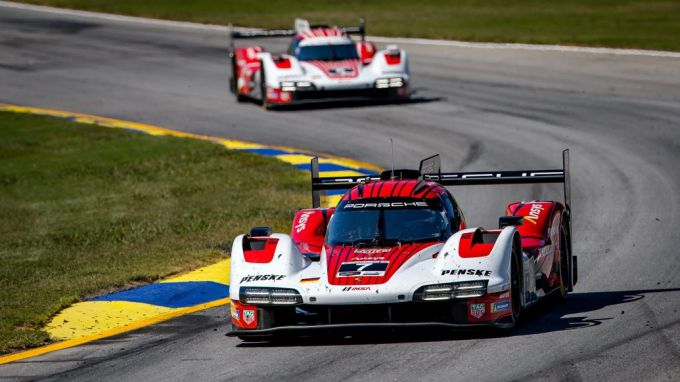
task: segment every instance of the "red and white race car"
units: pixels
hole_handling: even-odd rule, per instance
[[[227,334],[247,340],[257,340],[281,333],[336,330],[341,328],[418,327],[463,328],[485,326],[507,329],[514,327],[523,310],[548,296],[565,297],[577,282],[577,262],[571,251],[570,206],[568,154],[565,150],[562,169],[552,170],[498,171],[466,173],[440,173],[438,155],[424,160],[418,170],[386,171],[379,177],[318,178],[318,161],[312,160],[313,208],[298,211],[290,234],[272,234],[267,227],[256,227],[247,235],[240,235],[234,241],[231,254],[230,298],[232,331]],[[510,203],[496,230],[467,226],[459,205],[445,186],[511,184],[564,183],[565,202],[536,200]],[[335,208],[319,208],[319,191],[349,189]]]
[[[294,30],[272,30],[239,32],[231,30],[230,54],[232,67],[230,86],[238,101],[250,99],[260,101],[265,108],[280,105],[288,105],[323,100],[354,99],[381,99],[394,100],[407,99],[409,95],[408,85],[409,79],[408,59],[406,53],[394,45],[387,46],[385,50],[377,51],[375,44],[365,41],[365,29],[363,19],[359,27],[339,27],[323,25],[311,25],[305,20],[297,19]],[[293,37],[288,52],[281,54],[266,53],[261,46],[234,47],[233,39],[250,38],[283,37]],[[349,34],[360,34],[360,41],[353,40]]]

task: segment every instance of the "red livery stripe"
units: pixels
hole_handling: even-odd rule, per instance
[[[466,258],[483,257],[488,256],[494,247],[494,243],[488,243],[474,242],[475,234],[472,232],[462,234],[459,244],[459,256],[462,258]]]
[[[344,195],[343,200],[354,200],[379,197],[384,198],[392,197],[397,198],[406,198],[429,199],[436,198],[442,195],[447,191],[439,184],[428,182],[420,182],[416,180],[390,180],[388,181],[382,181],[372,182],[356,186]]]
[[[306,61],[305,62],[314,66],[322,70],[327,77],[332,78],[354,78],[359,76],[359,59],[349,59],[347,60],[329,61],[322,61],[318,60]]]
[[[263,240],[267,241],[266,242],[264,248],[259,250],[244,250],[243,254],[246,262],[253,263],[269,263],[273,259],[276,248],[279,239],[273,238],[268,238]],[[249,239],[252,241],[262,241],[259,239]]]
[[[326,259],[329,285],[367,285],[382,284],[387,282],[401,266],[413,256],[425,249],[441,242],[430,242],[428,243],[422,243],[404,244],[400,246],[385,248],[373,248],[387,250],[387,252],[378,252],[367,259],[361,254],[355,252],[359,249],[349,246],[326,246]],[[383,275],[377,276],[358,276],[338,277],[338,273],[343,263],[361,261],[389,262]]]

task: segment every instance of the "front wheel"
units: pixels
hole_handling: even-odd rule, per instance
[[[237,102],[241,103],[247,101],[247,97],[241,94],[238,89],[238,71],[236,65],[236,61],[233,56],[231,62],[232,70],[231,77],[229,80],[230,91],[234,94]]]
[[[521,252],[518,254],[517,246],[513,245],[511,264],[511,288],[512,310],[512,328],[516,325],[520,318],[522,310],[521,296],[522,290],[522,279],[521,256]]]
[[[262,108],[266,110],[270,108],[271,104],[267,101],[266,84],[266,80],[264,67],[262,61],[260,64],[260,84],[261,104]]]

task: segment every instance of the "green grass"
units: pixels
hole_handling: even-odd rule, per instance
[[[306,175],[279,161],[250,154],[230,151],[212,143],[169,137],[157,137],[119,130],[77,124],[63,120],[0,111],[0,302],[0,353],[44,343],[49,337],[41,328],[56,312],[85,296],[142,282],[150,282],[166,276],[225,258],[235,236],[256,225],[272,225],[277,231],[288,232],[294,209],[308,205],[308,180]]]
[[[223,24],[231,22],[235,25],[274,28],[291,28],[294,17],[305,17],[311,21],[338,24],[356,24],[358,16],[365,16],[368,21],[368,33],[376,35],[438,38],[476,41],[515,42],[680,50],[680,1],[674,0],[466,0],[451,1],[431,0],[418,1],[406,0],[347,0],[339,1],[305,0],[294,1],[284,0],[259,1],[199,0],[24,0],[24,2],[149,17]]]

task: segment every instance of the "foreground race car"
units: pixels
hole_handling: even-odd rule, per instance
[[[408,60],[405,52],[393,45],[377,52],[375,44],[365,41],[365,29],[363,19],[359,27],[332,27],[325,25],[311,25],[305,20],[297,19],[294,30],[274,30],[239,32],[231,30],[230,54],[232,71],[229,85],[238,101],[253,100],[260,101],[265,108],[327,100],[367,99],[400,100],[409,98],[408,83],[409,79]],[[260,38],[293,37],[288,53],[274,54],[267,52],[260,46],[234,47],[234,39]],[[349,34],[360,34],[360,41],[354,41]]]
[[[290,234],[272,234],[268,227],[257,227],[235,239],[232,246],[230,291],[232,331],[228,334],[246,340],[259,340],[280,333],[296,333],[344,328],[440,327],[446,328],[489,327],[512,329],[523,310],[549,296],[564,298],[577,282],[577,262],[571,251],[569,166],[568,153],[565,149],[562,170],[497,171],[466,173],[440,173],[439,156],[422,160],[420,170],[387,171],[376,177],[318,178],[318,160],[312,160],[313,209],[302,209],[296,214]],[[518,184],[564,183],[565,201],[526,201],[510,203],[499,221],[499,229],[471,228],[467,226],[459,205],[445,186]],[[320,191],[349,189],[335,208],[319,208]]]

